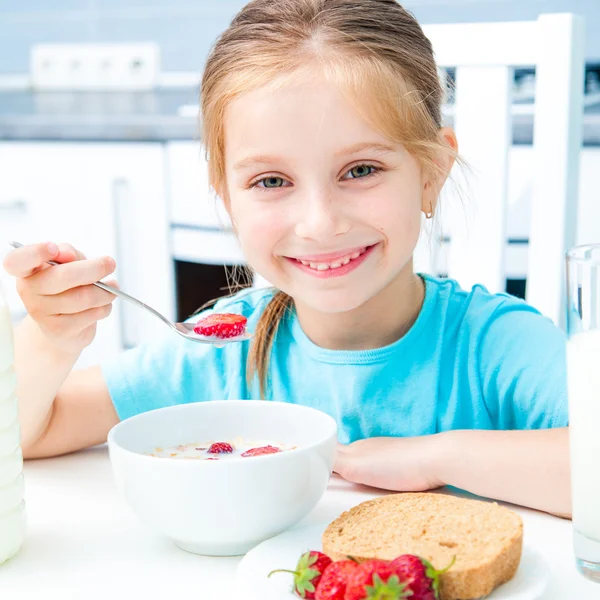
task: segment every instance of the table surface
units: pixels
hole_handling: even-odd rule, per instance
[[[235,573],[241,557],[221,558],[192,555],[177,548],[167,539],[145,526],[131,510],[116,489],[106,447],[101,446],[67,456],[26,462],[25,466],[28,531],[24,546],[18,555],[0,568],[0,598],[10,600],[26,600],[42,598],[46,600],[152,600],[157,599],[236,600],[233,592]],[[549,584],[542,600],[600,600],[600,586],[590,582],[577,573],[573,559],[571,522],[527,509],[512,507],[523,516],[526,541],[543,555],[549,569]],[[342,512],[363,501],[384,494],[371,488],[353,485],[334,477],[320,503],[305,520],[305,524],[330,522]]]

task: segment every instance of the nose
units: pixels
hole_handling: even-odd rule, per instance
[[[313,240],[317,242],[326,242],[338,235],[346,233],[350,228],[349,221],[344,213],[342,202],[337,201],[334,191],[325,189],[316,189],[307,192],[303,200],[300,204],[295,230],[296,235],[301,238]]]

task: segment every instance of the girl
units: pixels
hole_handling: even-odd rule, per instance
[[[11,252],[4,267],[18,279],[18,290],[30,314],[16,332],[16,354],[24,452],[30,458],[61,454],[106,441],[107,431],[120,420],[140,412],[173,404],[225,398],[260,398],[311,405],[336,417],[341,441],[335,471],[348,480],[392,490],[416,491],[451,485],[485,496],[565,515],[570,513],[564,336],[552,323],[523,302],[505,295],[492,295],[478,285],[466,293],[456,282],[413,273],[412,256],[419,234],[421,213],[433,217],[441,190],[458,153],[454,132],[443,127],[440,110],[443,94],[430,43],[413,17],[393,0],[254,0],[239,13],[209,56],[202,83],[203,140],[209,156],[210,181],[226,205],[249,264],[277,289],[245,291],[218,302],[213,311],[245,314],[255,339],[217,349],[190,343],[167,331],[163,339],[135,348],[96,368],[70,373],[81,351],[93,340],[97,321],[109,315],[113,297],[90,284],[115,270],[113,259],[88,259],[68,245],[36,244]],[[50,258],[64,264],[47,268]]]

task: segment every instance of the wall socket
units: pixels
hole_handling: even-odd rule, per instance
[[[160,73],[160,49],[157,44],[145,43],[143,44],[39,44],[32,47],[30,55],[30,72],[33,88],[41,90],[146,90],[154,88],[158,84]]]

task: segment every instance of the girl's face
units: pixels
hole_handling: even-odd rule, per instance
[[[435,199],[417,160],[399,144],[390,142],[362,119],[334,86],[320,80],[276,89],[259,89],[238,98],[229,105],[225,118],[226,189],[223,193],[247,260],[257,272],[296,301],[323,312],[343,312],[358,308],[399,278],[412,272],[412,255],[419,235],[421,210],[428,211]]]

